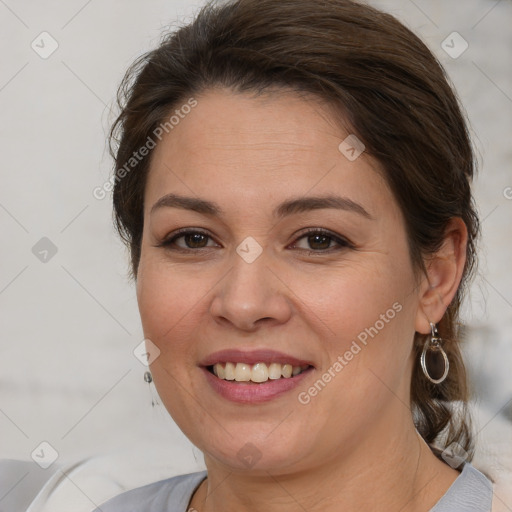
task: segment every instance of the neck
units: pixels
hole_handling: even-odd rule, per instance
[[[353,512],[368,509],[393,512],[404,509],[413,512],[423,512],[433,507],[457,477],[459,473],[438,459],[419,435],[411,421],[402,423],[395,421],[390,431],[381,424],[352,445],[357,447],[336,454],[332,459],[306,471],[276,475],[264,470],[257,474],[232,471],[208,456],[204,457],[209,475],[192,498],[189,506],[199,512],[254,512],[262,510],[269,512],[295,512],[300,509],[310,512],[337,512],[342,509],[346,512]],[[390,436],[383,436],[382,431],[394,433]],[[406,425],[400,431],[397,425]]]

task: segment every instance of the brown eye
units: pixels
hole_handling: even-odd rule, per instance
[[[345,239],[328,231],[320,229],[316,229],[305,233],[296,240],[306,239],[307,247],[297,247],[301,250],[305,251],[310,254],[315,254],[328,253],[346,248],[353,248],[354,246]],[[159,244],[158,247],[164,247],[170,250],[188,252],[201,249],[206,249],[213,246],[208,246],[208,240],[212,238],[206,232],[195,230],[185,229],[173,234],[168,238]],[[177,243],[179,239],[183,239],[184,246]],[[332,245],[333,241],[338,247]],[[298,244],[296,241],[294,247]]]
[[[203,242],[207,241],[208,236],[201,233],[190,233],[174,238],[174,242],[178,239],[183,238],[188,248],[201,248],[205,246]]]
[[[165,247],[172,250],[184,251],[207,248],[212,246],[207,246],[208,240],[212,238],[207,233],[196,230],[181,230],[171,236],[158,245],[160,247]],[[185,245],[180,245],[175,242],[182,238]]]
[[[310,246],[314,249],[328,249],[331,243],[332,239],[333,238],[325,235],[308,235],[307,239]]]
[[[316,229],[305,233],[299,238],[297,240],[305,239],[308,246],[300,248],[310,253],[331,252],[331,249],[336,250],[340,250],[344,248],[353,247],[348,241],[325,230],[320,230]],[[338,248],[331,246],[332,242],[338,245]]]

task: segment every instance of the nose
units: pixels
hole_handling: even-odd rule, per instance
[[[217,322],[230,325],[238,330],[253,331],[263,324],[281,324],[286,322],[292,314],[292,306],[289,297],[290,290],[276,268],[271,268],[264,252],[255,261],[249,263],[235,253],[233,266],[215,288],[210,308],[210,312]]]

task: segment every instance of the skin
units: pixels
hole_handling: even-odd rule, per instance
[[[415,281],[409,255],[403,215],[385,182],[378,173],[378,163],[365,153],[351,163],[337,148],[350,132],[335,122],[328,106],[288,91],[255,96],[215,88],[195,97],[199,103],[154,149],[145,194],[144,231],[137,280],[137,297],[145,336],[158,346],[160,354],[151,365],[154,382],[165,407],[188,438],[204,453],[208,476],[196,490],[189,505],[199,511],[352,511],[370,509],[385,511],[428,511],[460,474],[436,458],[416,431],[408,408],[413,359],[411,353],[415,332],[430,333],[429,321],[438,323],[457,290],[465,260],[466,229],[461,219],[453,219],[447,230],[444,245],[428,262],[428,274]],[[225,348],[276,349],[314,362],[315,369],[299,388],[263,404],[237,404],[220,397],[207,383],[198,363],[211,353]],[[308,389],[348,349],[359,333],[371,326],[398,301],[402,308],[307,405],[296,400],[299,392]],[[368,219],[354,211],[318,209],[275,220],[270,213],[278,203],[291,198],[328,194],[344,196],[362,205],[374,219]],[[215,201],[225,212],[219,217],[167,206],[150,211],[161,197],[170,192]],[[262,246],[263,253],[250,265],[236,253],[237,246],[250,235]],[[158,246],[180,227],[205,230],[209,237],[176,240],[173,246]],[[323,228],[352,243],[343,247],[334,239],[320,240],[303,235],[304,228]],[[236,454],[249,442],[255,445],[261,458],[248,469]]]

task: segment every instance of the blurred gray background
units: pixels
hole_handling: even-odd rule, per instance
[[[70,0],[66,1],[0,0],[0,37],[3,61],[0,68],[1,154],[0,217],[1,234],[0,267],[0,458],[28,461],[19,472],[11,472],[12,489],[21,489],[37,472],[46,471],[45,480],[59,467],[66,468],[80,460],[85,468],[92,458],[102,461],[80,485],[65,472],[77,510],[87,510],[104,495],[162,478],[203,468],[202,457],[178,429],[161,404],[153,408],[150,387],[142,380],[145,368],[132,352],[143,340],[133,285],[127,280],[128,256],[112,227],[110,197],[95,200],[92,190],[106,181],[113,166],[106,149],[106,135],[115,113],[114,94],[127,67],[137,56],[156,45],[165,29],[188,20],[203,2],[178,0]],[[469,340],[464,348],[475,388],[477,427],[486,453],[499,453],[512,464],[512,325],[512,50],[512,3],[508,0],[373,0],[368,2],[393,14],[423,38],[444,65],[468,113],[481,167],[474,191],[483,223],[480,269],[463,312]],[[113,486],[93,497],[99,467]],[[35,464],[38,459],[56,462],[45,471]],[[14,494],[0,497],[1,508]],[[486,455],[482,447],[482,466]]]

